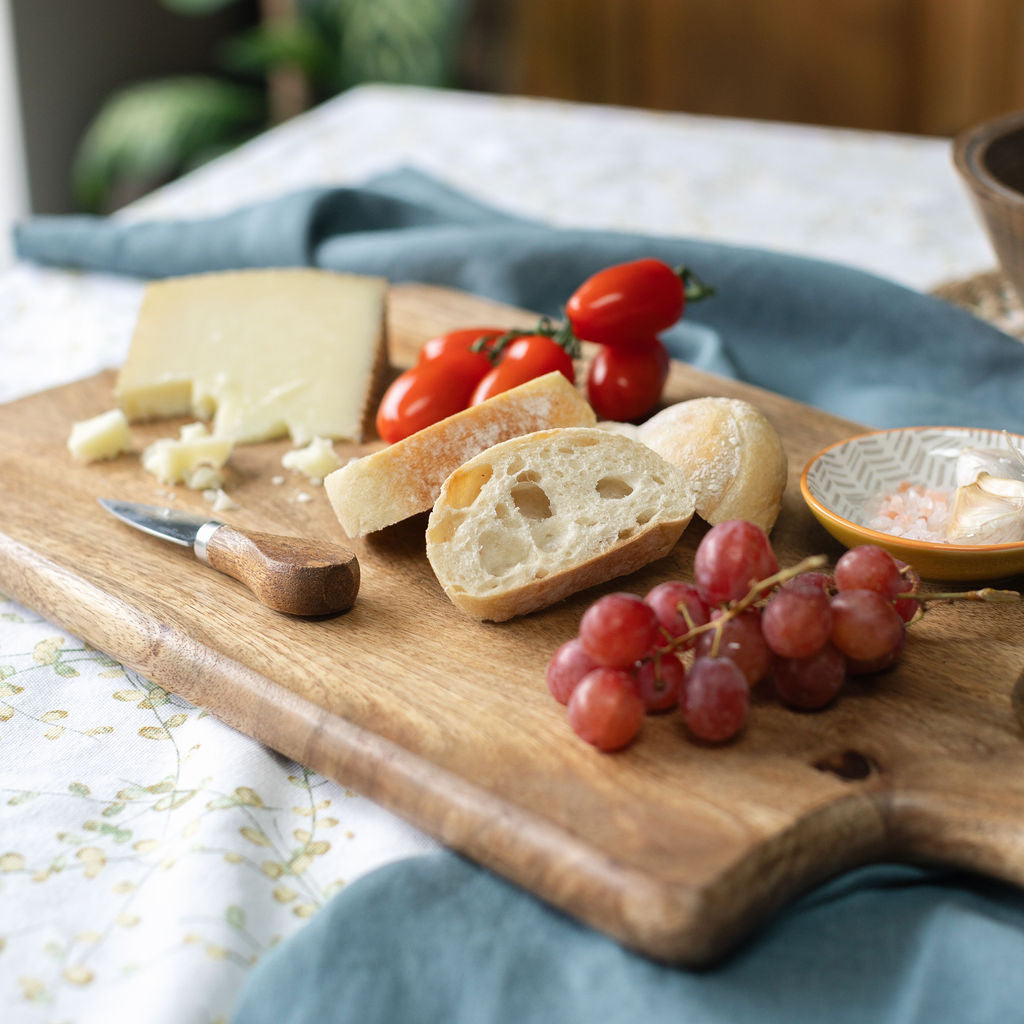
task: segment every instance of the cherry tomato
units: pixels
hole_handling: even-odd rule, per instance
[[[571,383],[575,379],[572,359],[563,347],[551,338],[541,333],[519,337],[507,346],[500,361],[477,385],[469,404],[475,405],[491,397],[549,372],[560,371]]]
[[[486,327],[474,327],[454,330],[430,339],[423,345],[418,358],[418,363],[447,358],[453,351],[468,350],[480,339],[490,336],[498,337],[505,333],[506,328]],[[477,361],[481,369],[481,378],[493,367],[485,352],[479,352]]]
[[[478,383],[489,373],[493,365],[485,353],[472,351],[473,344],[480,338],[505,333],[501,328],[477,327],[451,331],[428,340],[421,350],[417,364],[400,375],[386,391],[379,405],[376,423],[378,435],[386,442],[393,443],[448,416],[466,408]]]
[[[669,368],[669,356],[663,344],[656,337],[650,337],[630,348],[604,346],[597,352],[589,372],[587,384],[589,400],[598,418],[623,422],[637,420],[650,412],[660,399]]]
[[[566,306],[566,314],[574,334],[582,340],[610,346],[628,345],[673,326],[682,316],[686,301],[686,285],[682,276],[665,263],[654,258],[645,258],[605,268],[587,279],[571,296]]]
[[[467,408],[475,388],[482,378],[478,353],[463,349],[450,351],[443,357],[420,363],[399,375],[386,391],[379,405],[376,420],[377,434],[388,443],[394,443],[438,421]],[[488,361],[483,373],[489,372],[490,363]]]

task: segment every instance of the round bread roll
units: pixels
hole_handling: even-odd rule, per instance
[[[788,461],[778,434],[760,410],[744,400],[719,397],[704,397],[674,404],[660,411],[640,426],[637,437],[668,461],[683,469],[696,493],[696,513],[710,525],[732,519],[746,519],[769,531],[777,519],[787,481]]]

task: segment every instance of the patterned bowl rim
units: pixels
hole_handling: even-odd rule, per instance
[[[1007,542],[995,544],[953,544],[900,537],[875,530],[863,524],[840,515],[827,505],[811,491],[810,477],[820,460],[838,449],[855,446],[868,439],[917,432],[933,431],[954,434],[967,432],[1012,438],[1024,444],[1024,435],[991,428],[932,425],[865,431],[830,444],[812,456],[801,473],[800,490],[808,505],[828,519],[865,538],[865,542],[904,546],[909,549],[954,555],[973,555],[1024,550],[1024,542]]]

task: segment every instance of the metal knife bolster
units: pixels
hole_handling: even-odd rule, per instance
[[[201,525],[196,534],[193,544],[193,549],[197,558],[206,565],[210,565],[208,554],[208,545],[214,534],[226,524],[216,520],[209,520]]]

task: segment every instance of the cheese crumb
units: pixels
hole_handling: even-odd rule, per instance
[[[203,498],[210,503],[215,511],[221,511],[238,509],[240,506],[221,487],[204,490]]]
[[[154,442],[145,449],[142,456],[142,466],[164,484],[184,483],[189,489],[203,490],[220,488],[224,480],[222,470],[232,451],[233,444],[230,440],[212,437],[203,423],[193,423],[181,427],[179,439],[163,438]]]
[[[122,410],[112,409],[89,419],[73,423],[67,444],[72,456],[80,461],[89,462],[114,458],[123,452],[131,451],[132,441],[128,422]]]
[[[303,473],[315,484],[321,484],[324,477],[341,466],[341,461],[335,452],[330,440],[324,437],[316,436],[307,447],[288,451],[282,458],[282,464],[285,468]]]

